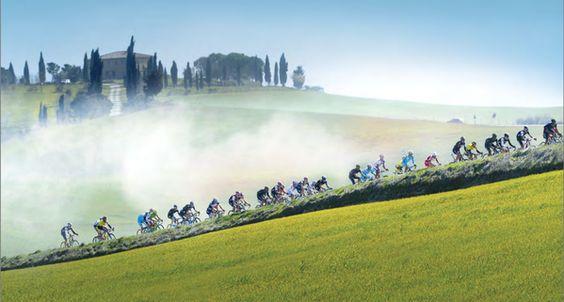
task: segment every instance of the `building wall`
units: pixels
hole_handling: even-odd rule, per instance
[[[111,59],[102,59],[103,64],[102,75],[103,80],[120,80],[125,78],[126,70],[126,58],[113,58]],[[142,74],[145,69],[148,62],[148,58],[136,58],[136,61]]]

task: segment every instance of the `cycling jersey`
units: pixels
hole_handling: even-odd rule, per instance
[[[381,159],[379,159],[379,160],[375,162],[374,167],[376,171],[381,171],[381,169],[385,167],[385,160]]]
[[[424,163],[427,167],[432,165],[433,161],[434,158],[436,158],[432,155],[431,155],[427,157]]]
[[[361,173],[361,169],[359,168],[356,168],[352,169],[349,173],[349,178],[353,177],[351,178],[357,177],[357,174]]]
[[[549,133],[555,132],[554,131],[557,127],[556,125],[552,123],[549,123],[544,126],[544,130],[542,131]]]
[[[527,135],[531,136],[530,135],[530,133],[528,131],[522,130],[518,132],[516,138],[517,136],[518,141],[520,139],[522,139]]]
[[[229,197],[228,201],[229,205],[234,206],[234,204],[235,204],[237,200],[237,196],[235,195],[233,195]]]
[[[100,219],[96,221],[94,225],[94,226],[99,227],[105,227],[109,224],[108,223],[101,219]]]
[[[141,215],[138,215],[137,219],[137,223],[140,225],[142,225],[145,221],[145,215],[143,214],[139,214]]]
[[[167,216],[169,218],[175,217],[173,216],[175,215],[173,214],[178,213],[178,209],[176,208],[172,208],[168,211]]]
[[[316,182],[315,182],[314,186],[317,191],[320,191],[323,185],[326,185],[327,187],[328,184],[326,180],[321,179]]]
[[[476,150],[477,152],[477,147],[474,145],[470,145],[465,148],[467,152],[470,152]]]
[[[414,158],[413,155],[407,155],[403,157],[401,163],[403,164],[401,165],[406,167],[410,165],[410,162],[412,166],[415,166]]]
[[[465,143],[463,141],[459,141],[454,145],[453,150],[452,148],[454,154],[458,154],[459,153],[461,148],[465,146]]]
[[[266,197],[270,197],[269,194],[269,190],[267,189],[262,189],[257,192],[257,198],[258,200],[262,200],[266,198]]]

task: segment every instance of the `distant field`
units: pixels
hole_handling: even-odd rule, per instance
[[[323,211],[274,220],[213,233],[171,243],[102,257],[29,269],[2,272],[2,301],[78,301],[93,300],[102,296],[121,301],[158,300],[214,300],[237,301],[292,300],[330,301],[407,300],[458,301],[462,300],[487,301],[556,301],[560,299],[563,279],[561,249],[563,243],[562,222],[562,170],[456,191],[382,203],[375,203]]]

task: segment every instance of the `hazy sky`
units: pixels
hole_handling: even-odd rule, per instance
[[[306,84],[323,86],[330,93],[369,97],[453,104],[539,106],[562,105],[563,92],[563,0],[522,1],[518,0],[418,1],[398,0],[376,1],[149,1],[114,0],[78,1],[3,0],[1,17],[2,67],[13,61],[17,74],[21,74],[24,61],[29,60],[31,73],[36,74],[39,51],[43,51],[46,62],[81,64],[84,52],[99,46],[102,53],[126,49],[130,35],[136,35],[136,51],[147,53],[157,52],[167,67],[174,58],[180,66],[212,52],[241,52],[262,57],[269,54],[273,62],[285,51],[291,70],[298,65],[303,65],[307,76]]]

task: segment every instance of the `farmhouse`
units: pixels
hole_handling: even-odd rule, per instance
[[[103,63],[102,77],[104,81],[105,80],[124,79],[126,72],[126,61],[127,51],[116,51],[114,52],[108,53],[101,56],[101,59]],[[139,69],[142,74],[147,66],[148,61],[151,56],[146,54],[135,53],[135,58]]]

